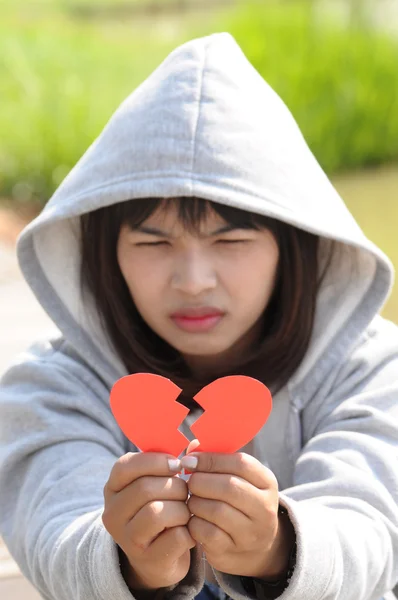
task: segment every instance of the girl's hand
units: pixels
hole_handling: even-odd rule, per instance
[[[190,565],[190,549],[196,545],[186,526],[191,516],[186,504],[188,493],[186,482],[175,476],[180,469],[180,461],[169,455],[158,453],[134,453],[130,452],[118,459],[114,465],[104,489],[105,506],[102,518],[105,527],[127,557],[127,572],[123,574],[129,586],[134,589],[156,589],[176,584],[186,576]],[[175,468],[170,468],[168,459],[174,460]]]
[[[287,567],[290,550],[294,540],[294,530],[290,522],[278,523],[278,483],[273,473],[252,456],[242,453],[229,454],[207,453],[188,454],[182,461],[182,466],[193,472],[188,483],[191,496],[188,502],[188,506],[192,515],[188,528],[192,538],[202,545],[208,562],[217,570],[226,573],[266,579],[278,579]],[[192,460],[194,456],[198,461],[197,467],[193,467]]]

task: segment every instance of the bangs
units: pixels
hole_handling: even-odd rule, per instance
[[[212,212],[223,218],[226,224],[243,229],[254,229],[258,230],[269,226],[270,219],[261,215],[257,215],[253,213],[200,198],[194,197],[177,197],[175,198],[150,198],[131,200],[123,202],[118,205],[119,219],[120,226],[126,224],[133,230],[141,225],[158,210],[162,210],[171,207],[176,211],[178,222],[188,231],[192,234],[199,234],[201,227]]]

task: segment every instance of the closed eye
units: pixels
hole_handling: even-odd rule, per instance
[[[163,245],[168,245],[168,242],[164,241],[160,241],[158,242],[143,242],[135,244],[135,245],[140,247],[147,246],[153,246],[151,247]]]
[[[247,243],[251,241],[251,240],[246,239],[236,240],[224,239],[226,240],[217,240],[217,243],[224,244],[230,244]]]

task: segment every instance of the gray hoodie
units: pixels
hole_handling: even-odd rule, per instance
[[[134,448],[118,428],[109,407],[109,390],[127,372],[101,329],[91,302],[82,300],[79,283],[79,216],[96,208],[133,198],[195,196],[277,218],[321,236],[321,265],[332,239],[338,243],[339,250],[318,295],[314,328],[309,349],[288,384],[275,395],[271,417],[247,449],[274,472],[278,480],[281,504],[287,508],[297,536],[297,562],[293,577],[281,600],[377,600],[388,597],[398,579],[398,330],[378,314],[392,286],[392,266],[384,254],[365,237],[311,153],[287,107],[249,63],[229,34],[218,34],[179,46],[139,88],[127,98],[39,215],[22,233],[17,248],[22,272],[40,302],[59,329],[61,334],[31,348],[7,370],[0,387],[0,532],[21,570],[46,600],[131,600],[132,596],[121,575],[116,544],[102,524],[103,487],[117,458]],[[203,586],[203,562],[194,550],[189,575],[171,594],[172,598],[192,599]],[[235,600],[247,598],[237,576],[214,572],[220,586]]]

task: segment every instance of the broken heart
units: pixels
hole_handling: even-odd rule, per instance
[[[163,452],[178,457],[188,445],[189,441],[178,429],[190,410],[176,401],[182,390],[170,380],[158,375],[141,373],[125,376],[118,380],[111,390],[110,403],[113,414],[120,428],[128,439],[142,451]],[[204,413],[193,423],[190,429],[201,444],[194,451],[231,453],[240,449],[254,437],[266,422],[272,409],[272,399],[268,388],[256,379],[245,376],[235,375],[218,379],[203,388],[193,399],[204,409]]]

